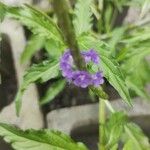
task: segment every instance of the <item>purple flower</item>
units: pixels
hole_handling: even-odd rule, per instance
[[[76,86],[84,88],[88,87],[90,85],[96,86],[96,87],[104,83],[103,75],[102,72],[98,72],[94,74],[90,74],[89,72],[85,71],[80,71],[73,69],[74,67],[73,59],[71,54],[70,51],[66,51],[63,55],[60,60],[60,70],[62,71],[62,75],[70,82],[74,83]],[[81,54],[84,58],[86,63],[92,62],[96,64],[98,64],[100,61],[100,59],[96,51],[92,50],[86,51],[82,51]]]
[[[97,52],[92,49],[91,50],[82,52],[80,53],[82,54],[84,58],[86,63],[89,63],[91,61],[95,63],[96,64],[98,64],[100,61],[99,54],[98,56]]]
[[[91,85],[92,81],[91,77],[89,73],[85,71],[76,71],[73,76],[73,82],[76,86],[80,87],[85,88],[90,85]]]
[[[98,72],[95,74],[91,75],[92,79],[92,84],[97,87],[98,86],[104,83],[104,81],[102,72]]]

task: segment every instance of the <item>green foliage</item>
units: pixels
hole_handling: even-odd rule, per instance
[[[6,12],[6,10],[3,4],[0,2],[0,22],[4,19]]]
[[[11,143],[12,147],[16,150],[55,150],[87,150],[87,149],[84,144],[80,143],[76,143],[68,136],[58,131],[48,130],[38,130],[40,131],[32,130],[28,130],[24,131],[7,124],[0,123],[0,136],[4,137],[4,140],[9,143]]]
[[[116,112],[112,114],[109,119],[107,123],[106,121],[105,128],[105,134],[106,148],[109,149],[113,149],[113,148],[115,149],[117,143],[119,142],[120,138],[124,131],[124,126],[125,126],[127,122],[127,118],[125,114],[121,112]]]
[[[149,70],[150,63],[144,58],[149,55],[150,55],[150,46],[149,42],[150,36],[150,31],[148,27],[146,26],[138,28],[131,30],[126,38],[127,39],[122,41],[126,43],[125,44],[124,48],[122,48],[122,52],[119,54],[117,59],[121,62],[121,66],[124,71],[126,75],[126,82],[129,88],[133,90],[136,94],[146,99],[150,99],[150,95],[147,94],[144,88],[147,83],[150,82],[149,78],[150,68]]]
[[[64,89],[65,85],[65,80],[61,79],[59,79],[59,80],[55,82],[51,85],[50,86],[47,90],[45,94],[40,101],[41,106],[42,105],[47,103],[51,101]]]
[[[26,72],[23,78],[23,81],[19,89],[15,99],[16,103],[16,108],[18,116],[20,111],[21,106],[21,102],[22,96],[24,92],[29,85],[34,82],[41,82],[39,83],[45,82],[49,80],[58,76],[59,72],[59,66],[58,61],[45,61],[39,64],[35,65],[34,65]]]
[[[30,59],[32,55],[33,55],[35,51],[45,46],[46,49],[49,53],[51,49],[55,49],[53,51],[57,50],[56,52],[60,54],[59,49],[63,47],[60,46],[64,46],[64,45],[61,33],[59,29],[55,23],[49,16],[44,13],[40,11],[35,9],[32,7],[28,5],[24,5],[20,7],[13,7],[7,6],[1,3],[0,4],[0,10],[2,13],[4,9],[5,10],[8,17],[16,19],[29,28],[35,35],[32,35],[23,53],[21,58],[21,62],[23,63]]]
[[[88,32],[91,28],[92,26],[92,22],[91,24],[92,18],[92,12],[90,6],[91,8],[92,0],[86,0],[86,2],[83,0],[78,0],[75,7],[74,14],[75,16],[73,22],[75,29],[77,35],[81,35],[80,34]]]
[[[119,70],[119,65],[111,56],[109,51],[106,50],[110,47],[106,47],[104,43],[99,41],[92,37],[83,37],[79,39],[79,44],[80,42],[81,49],[92,49],[92,48],[96,50],[100,53],[101,61],[102,70],[106,78],[110,83],[118,92],[125,102],[131,105],[131,100],[130,98],[128,89],[126,85],[124,77],[120,69]]]
[[[145,1],[142,7],[140,16],[141,18],[145,16],[150,10],[150,1],[149,0],[145,0]]]
[[[32,35],[28,42],[27,43],[25,48],[21,56],[21,62],[22,64],[30,60],[35,52],[38,50],[39,50],[44,46],[45,38],[44,37],[40,37],[36,35]]]
[[[50,57],[55,58],[61,57],[60,56],[64,50],[65,48],[65,46],[60,44],[60,43],[51,38],[52,39],[47,39],[45,42],[45,50],[46,50]]]
[[[122,39],[126,29],[126,27],[121,27],[119,28],[120,27],[116,28],[112,31],[111,36],[111,37],[108,42],[108,43],[111,47],[110,48],[112,55],[115,56],[117,52],[116,51],[116,47],[118,43],[118,41],[119,43],[121,39]]]
[[[124,150],[131,150],[134,146],[134,149],[139,150],[149,150],[150,148],[150,144],[148,138],[144,135],[142,131],[136,124],[131,123],[129,124],[125,127],[125,130],[127,135],[126,139],[126,143],[123,149]]]
[[[39,11],[28,5],[24,5],[21,7],[11,7],[4,5],[0,4],[1,7],[7,10],[7,16],[18,20],[29,28],[34,34],[38,34],[38,36],[43,36],[47,38],[52,38],[60,42],[62,42],[61,34],[60,33],[59,29],[52,19],[47,15],[44,13]]]
[[[146,61],[145,57],[150,54],[150,32],[149,23],[143,25],[143,20],[142,20],[149,9],[148,4],[148,0],[143,1],[139,0],[97,0],[99,6],[96,6],[95,0],[77,0],[73,14],[73,23],[76,33],[79,45],[82,50],[94,49],[100,54],[101,60],[100,66],[103,72],[105,77],[109,82],[118,92],[124,101],[130,105],[131,105],[131,101],[129,93],[129,88],[138,95],[148,100],[150,97],[145,91],[144,87],[150,80],[149,76],[150,72],[150,65],[148,61]],[[53,100],[58,93],[62,91],[65,85],[65,81],[59,77],[59,68],[58,59],[66,47],[60,30],[53,20],[49,16],[42,12],[35,9],[30,6],[26,5],[19,7],[11,7],[0,3],[0,21],[4,18],[5,15],[10,17],[16,19],[29,28],[33,33],[21,57],[21,62],[24,63],[30,59],[37,50],[44,48],[49,55],[49,59],[39,64],[33,66],[28,70],[24,76],[23,81],[19,89],[15,99],[16,103],[17,114],[19,114],[22,102],[21,99],[24,92],[31,83],[38,82],[42,83],[52,79],[57,78],[57,81],[52,84],[45,93],[45,95],[41,100],[40,104],[45,104]],[[0,123],[0,136],[3,136],[6,141],[12,144],[13,148],[17,150],[42,150],[40,149],[49,150],[88,150],[82,143],[76,143],[69,137],[59,132],[47,130],[36,131],[32,130],[23,131],[8,125]],[[139,128],[135,125],[127,122],[127,117],[121,112],[114,112],[105,124],[104,128],[105,142],[105,147],[110,150],[117,150],[120,141],[122,140],[125,144],[123,150],[130,150],[134,149],[139,150],[149,150],[150,146],[148,142],[148,139]],[[140,23],[138,22],[133,25],[126,25],[124,24],[120,27],[113,27],[117,14],[122,11],[125,5],[133,5],[142,6],[140,19]],[[99,92],[102,96],[102,86],[91,91]],[[97,20],[92,25],[92,15],[94,14]],[[94,65],[91,69],[97,69]],[[90,31],[92,35],[88,35]],[[94,30],[92,32],[92,26]]]

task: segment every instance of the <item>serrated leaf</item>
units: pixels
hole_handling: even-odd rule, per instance
[[[134,149],[139,150],[149,150],[150,148],[150,144],[148,138],[144,135],[142,131],[136,124],[130,123],[127,125],[126,124],[125,130],[128,136],[127,138],[127,142],[128,142],[124,149],[127,150],[128,150],[129,147],[133,144],[134,144]],[[128,141],[129,140],[131,141]]]
[[[100,18],[100,14],[97,8],[97,4],[93,2],[91,5],[91,10],[93,14],[96,18],[98,20]]]
[[[126,27],[121,27],[119,28],[115,28],[112,32],[112,36],[108,42],[109,45],[111,45],[111,51],[113,55],[114,51],[116,51],[116,46],[120,40],[121,40],[126,29]]]
[[[133,141],[129,139],[125,144],[123,148],[123,150],[131,150],[135,148],[134,145],[135,145]]]
[[[92,13],[91,8],[92,0],[86,0],[86,2],[83,0],[78,0],[76,4],[74,12],[75,12],[74,14],[75,16],[73,22],[75,30],[77,35],[79,35],[83,33],[87,32],[91,29],[92,25],[91,23],[92,19]]]
[[[126,60],[123,65],[124,65],[123,67],[127,70],[129,71],[127,72],[134,72],[136,67],[137,68],[138,68],[141,62],[144,61],[144,57],[150,55],[150,48],[148,47],[144,47],[142,48],[137,48],[136,50],[132,50],[130,54],[128,54],[128,58],[127,56]]]
[[[150,71],[148,62],[145,59],[146,56],[150,54],[150,50],[149,47],[139,47],[134,50],[133,48],[132,50],[126,57],[126,58],[122,64],[122,68],[126,74],[126,83],[128,87],[132,90],[138,95],[144,98],[145,99],[150,99],[149,95],[146,93],[145,89],[145,85],[150,81],[149,79],[149,75]]]
[[[111,148],[109,149],[111,150],[118,150],[118,144],[116,144]]]
[[[7,9],[7,16],[18,20],[29,28],[34,34],[38,34],[38,36],[43,36],[47,38],[52,38],[60,42],[62,41],[61,35],[58,27],[57,26],[49,16],[44,13],[40,11],[35,9],[32,7],[28,5],[24,5],[20,7],[10,7],[5,5],[4,8]],[[1,3],[0,6],[2,6]]]
[[[23,95],[26,89],[31,83],[36,82],[46,82],[46,81],[51,79],[57,77],[59,73],[59,65],[58,61],[45,61],[39,64],[35,65],[34,65],[29,69],[28,70],[24,76],[23,79],[23,81],[19,89],[15,99],[16,104],[16,108],[17,114],[18,116],[21,108],[21,102],[22,104],[21,98],[22,100],[22,95]]]
[[[0,2],[0,22],[4,19],[6,12],[6,10],[3,4]]]
[[[62,53],[64,49],[64,46],[63,45],[59,45],[61,44],[53,39],[49,39],[45,41],[45,48],[48,53],[50,57],[55,58],[61,57],[60,56]]]
[[[106,135],[106,145],[107,149],[111,149],[111,148],[115,147],[116,143],[117,145],[119,141],[121,136],[122,135],[124,130],[124,126],[127,122],[127,118],[125,114],[122,112],[116,112],[114,113],[110,116],[109,120],[106,124],[105,126],[106,132],[105,131]]]
[[[111,4],[107,4],[107,7],[105,9],[104,20],[100,20],[103,21],[105,21],[105,25],[106,31],[108,34],[110,31],[112,26],[111,23],[113,11],[114,8],[113,7]]]
[[[138,83],[137,83],[133,80],[136,80],[131,78],[131,77],[129,77],[126,79],[126,83],[129,89],[133,89],[131,90],[135,91],[136,94],[144,98],[145,99],[150,99],[150,96],[146,91],[143,86],[139,86]]]
[[[145,0],[141,10],[140,18],[143,18],[150,10],[150,1],[149,0]]]
[[[47,103],[51,101],[64,89],[65,85],[65,80],[61,79],[57,81],[51,85],[50,86],[47,90],[45,94],[40,101],[41,106],[42,105]]]
[[[87,150],[86,146],[84,144],[80,143],[76,143],[68,136],[58,131],[48,130],[38,130],[40,131],[34,130],[28,130],[24,131],[7,124],[0,123],[0,136],[4,137],[4,140],[9,143],[11,143],[12,147],[16,150]]]
[[[32,35],[27,43],[25,48],[21,56],[21,62],[22,64],[28,61],[29,61],[36,51],[41,49],[44,45],[45,39],[45,37],[38,36],[36,35]]]
[[[145,40],[149,40],[150,38],[150,31],[149,27],[146,27],[141,30],[143,31],[139,31],[135,30],[132,34],[131,32],[129,38],[127,35],[127,38],[121,41],[122,43],[126,44],[130,44],[130,45],[134,43],[139,44],[138,42],[141,42]]]
[[[114,62],[110,60],[111,58],[110,59],[106,57],[101,57],[102,61],[103,61],[102,66],[103,64],[103,69],[104,75],[112,86],[116,89],[122,98],[127,104],[131,105],[131,101],[128,88],[125,82],[125,80],[121,75],[121,74],[119,75],[120,70],[117,64],[115,67],[115,62]],[[116,74],[113,73],[113,68],[116,68],[114,67],[118,68],[118,73]]]
[[[110,52],[106,49],[110,48],[106,46],[103,42],[99,42],[99,41],[92,37],[85,37],[87,38],[81,37],[83,38],[79,39],[79,42],[81,49],[87,50],[89,49],[93,49],[98,51],[100,55],[101,60],[101,64],[102,70],[104,74],[104,75],[110,83],[118,92],[122,98],[127,104],[131,105],[131,101],[128,88],[127,88],[124,77],[120,69],[119,68],[119,64],[110,56]]]

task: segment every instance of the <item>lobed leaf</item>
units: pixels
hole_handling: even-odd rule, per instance
[[[6,13],[6,9],[4,4],[0,2],[0,23],[4,18]]]
[[[91,23],[92,19],[92,12],[91,10],[92,0],[86,0],[86,2],[83,0],[78,0],[75,6],[74,14],[75,16],[73,22],[75,30],[77,35],[81,35],[83,33],[87,32],[91,29],[92,25]]]
[[[127,121],[127,116],[122,112],[116,112],[112,114],[109,119],[105,126],[106,141],[106,145],[107,149],[111,149],[111,148],[115,147],[116,143],[117,145],[119,141],[122,134],[123,134],[124,130],[124,126],[126,125]]]
[[[52,38],[60,42],[62,42],[61,32],[57,26],[49,16],[44,13],[40,11],[35,9],[32,7],[28,5],[24,5],[20,7],[11,7],[4,5],[0,3],[0,6],[6,9],[7,9],[7,16],[18,20],[29,28],[34,34],[38,34],[38,36],[43,36],[47,38]]]
[[[129,150],[129,147],[131,150],[134,145],[134,149],[139,150],[149,150],[150,148],[150,144],[148,138],[144,135],[142,131],[137,125],[133,123],[128,123],[130,124],[126,125],[125,130],[127,134],[127,143],[125,145],[123,150]]]
[[[110,83],[118,92],[123,99],[127,104],[131,105],[131,101],[128,89],[125,82],[125,79],[120,69],[119,70],[119,65],[116,60],[112,58],[109,51],[108,52],[109,47],[106,46],[103,42],[99,42],[99,41],[91,37],[81,37],[83,38],[79,39],[79,42],[81,49],[93,49],[98,51],[100,55],[101,60],[101,64],[102,70],[104,74],[104,75]]]
[[[36,51],[41,49],[44,45],[45,39],[45,37],[40,37],[36,35],[32,35],[27,43],[25,48],[21,56],[21,62],[22,64],[30,60],[33,55]]]
[[[50,86],[47,90],[45,94],[40,101],[41,106],[42,105],[47,103],[51,101],[64,89],[65,85],[65,80],[61,79],[55,82],[51,85]]]
[[[2,123],[0,123],[0,136],[4,137],[4,140],[12,145],[12,147],[16,150],[55,150],[87,150],[86,146],[82,143],[76,143],[68,136],[58,131],[48,130],[40,130],[38,131],[33,129],[24,131],[10,125]]]
[[[56,58],[60,57],[62,53],[66,47],[63,45],[62,45],[58,42],[53,39],[48,39],[45,41],[45,45],[43,46],[45,46],[45,50],[46,50],[50,57],[55,58]]]
[[[59,65],[58,61],[45,61],[39,64],[35,65],[34,65],[29,69],[28,70],[24,76],[23,79],[23,81],[19,89],[15,99],[16,103],[17,116],[18,114],[19,116],[19,114],[21,107],[21,102],[22,104],[21,98],[22,100],[22,95],[23,95],[26,89],[31,83],[36,82],[45,82],[49,80],[58,76],[59,72]]]

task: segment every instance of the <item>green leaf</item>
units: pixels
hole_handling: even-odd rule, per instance
[[[63,45],[62,45],[58,42],[53,39],[49,39],[45,41],[45,48],[48,53],[50,56],[50,57],[55,58],[61,57],[60,56],[65,48],[64,47]]]
[[[133,141],[129,139],[125,144],[123,148],[123,150],[131,150],[135,148],[134,145],[135,145]]]
[[[112,27],[111,23],[113,11],[114,8],[113,7],[111,4],[107,4],[107,7],[105,9],[104,20],[100,20],[103,21],[105,21],[105,24],[106,32],[109,33],[111,29],[111,25]]]
[[[125,82],[125,80],[121,74],[120,75],[120,70],[118,64],[115,62],[116,61],[110,58],[104,57],[101,56],[102,64],[104,75],[110,83],[118,92],[122,98],[127,104],[131,105],[131,101],[128,88]],[[118,69],[115,71],[117,71],[114,75],[114,69]]]
[[[116,144],[111,148],[109,149],[111,150],[118,150],[118,144]]]
[[[0,136],[4,137],[4,140],[9,143],[11,143],[12,147],[16,150],[87,150],[86,146],[84,144],[80,143],[76,143],[68,136],[58,131],[48,130],[38,130],[40,131],[34,130],[28,130],[24,131],[7,124],[0,123]]]
[[[150,1],[149,0],[145,0],[144,4],[143,4],[140,16],[140,18],[144,17],[150,10]]]
[[[128,34],[131,36],[127,36],[127,38],[121,41],[122,43],[126,44],[130,44],[131,47],[131,44],[135,43],[138,44],[140,44],[136,42],[141,42],[145,40],[149,40],[150,38],[150,31],[149,27],[145,27],[145,28],[142,29],[141,27],[142,30],[138,31],[136,30],[132,33]]]
[[[74,16],[75,15],[73,22],[75,29],[77,35],[79,35],[83,33],[87,32],[91,29],[92,25],[91,23],[92,19],[92,13],[91,8],[90,8],[92,4],[92,0],[86,0],[86,2],[83,0],[78,0],[76,4],[74,12],[75,12]]]
[[[147,84],[150,82],[149,77],[150,71],[150,67],[149,63],[145,60],[145,57],[150,54],[150,50],[149,47],[139,47],[134,50],[134,49],[129,53],[128,54],[126,58],[122,64],[122,66],[121,66],[124,71],[126,75],[126,83],[129,89],[133,90],[136,94],[144,98],[145,99],[150,99],[150,96],[146,93],[145,86]]]
[[[94,2],[91,4],[91,8],[92,14],[96,17],[97,21],[100,17],[100,14],[97,8],[97,6],[96,2]]]
[[[0,22],[4,19],[6,12],[6,10],[4,6],[6,5],[3,5],[0,1]]]
[[[150,99],[150,95],[148,94],[142,85],[140,87],[134,80],[136,79],[131,79],[133,78],[129,77],[126,79],[126,83],[129,89],[131,89],[136,92],[136,94],[144,98],[145,99]]]
[[[51,85],[50,86],[47,90],[45,94],[40,101],[41,106],[42,105],[47,103],[51,101],[64,89],[65,85],[65,80],[59,79],[61,80],[59,80],[55,82]]]
[[[140,65],[142,61],[144,61],[145,56],[146,56],[150,55],[150,48],[148,47],[144,47],[142,48],[137,48],[136,50],[132,50],[132,51],[129,55],[128,53],[128,58],[127,56],[125,63],[124,61],[123,67],[126,68],[124,69],[129,71],[127,72],[134,72],[135,70],[135,68],[139,68],[139,64]]]
[[[124,126],[127,122],[127,116],[122,112],[117,112],[113,113],[110,117],[109,121],[106,123],[105,127],[106,131],[105,129],[106,137],[106,145],[107,149],[111,149],[111,148],[115,147],[116,143],[117,145],[119,141],[122,134],[123,134],[124,130]]]
[[[38,36],[43,36],[47,38],[52,38],[60,42],[61,42],[62,38],[61,39],[61,34],[59,28],[57,26],[49,16],[44,13],[40,11],[35,9],[32,7],[28,5],[24,5],[20,7],[10,7],[5,5],[5,7],[3,6],[6,10],[7,8],[7,16],[18,20],[29,28],[34,34],[38,34]],[[2,6],[1,3],[0,6]]]
[[[49,80],[58,76],[59,72],[59,65],[58,61],[45,61],[39,64],[35,65],[34,65],[27,71],[23,78],[23,81],[19,89],[15,99],[16,103],[17,116],[18,115],[19,115],[21,107],[22,101],[21,102],[22,96],[24,93],[24,92],[29,85],[30,84],[34,82],[45,82]]]
[[[37,50],[39,50],[44,46],[45,38],[40,36],[34,35],[32,35],[28,42],[27,43],[27,44],[21,56],[21,63],[23,64],[31,59],[31,58]]]
[[[109,41],[108,42],[108,43],[111,47],[111,53],[113,54],[116,50],[116,46],[120,41],[121,40],[126,29],[125,27],[119,27],[121,28],[116,28],[112,31],[112,35]]]
[[[134,149],[139,150],[149,150],[150,148],[150,144],[148,138],[144,135],[142,131],[136,124],[130,123],[127,125],[126,124],[125,130],[127,134],[127,144],[125,144],[124,150],[127,150],[133,146],[134,143]]]
[[[83,37],[79,39],[79,42],[81,49],[87,50],[90,49],[94,49],[98,51],[100,55],[101,61],[100,65],[101,65],[102,70],[104,74],[104,75],[110,83],[118,92],[125,102],[131,105],[131,101],[128,89],[126,84],[125,81],[124,77],[120,69],[118,68],[120,67],[116,60],[115,60],[110,56],[110,52],[108,51],[109,47],[104,44],[104,42],[101,42],[92,37]]]

